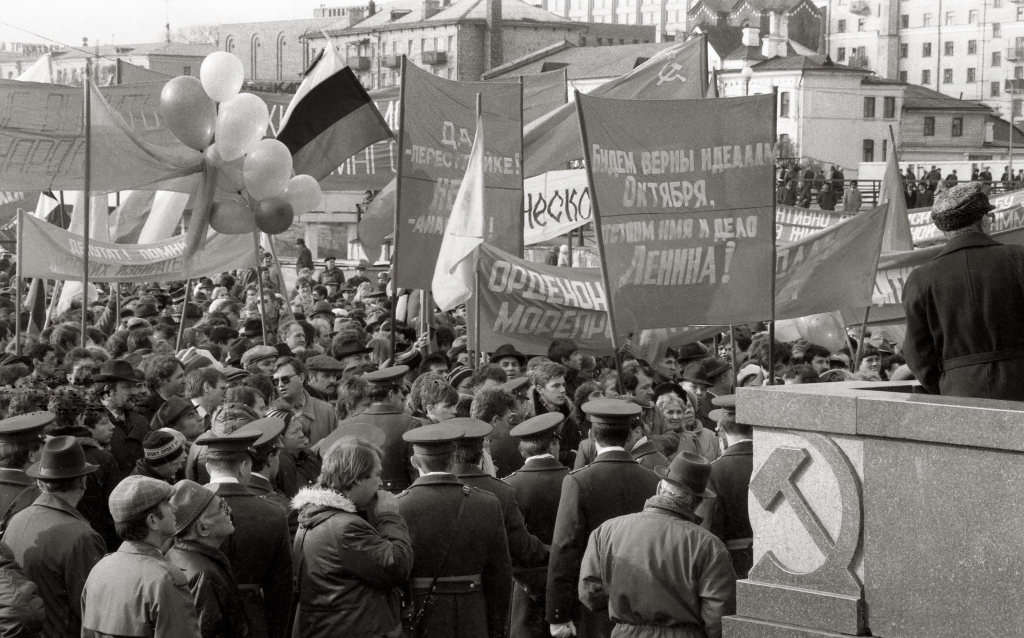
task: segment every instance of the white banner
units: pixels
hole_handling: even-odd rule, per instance
[[[524,245],[533,245],[554,239],[586,224],[592,220],[591,202],[585,169],[553,171],[526,179],[524,183]]]

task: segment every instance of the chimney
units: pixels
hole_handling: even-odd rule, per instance
[[[788,17],[783,11],[772,11],[770,14],[770,34],[764,41],[762,47],[762,54],[767,58],[782,57],[786,57],[788,53]]]
[[[503,64],[503,36],[502,13],[502,0],[484,0],[487,2],[486,23],[487,28],[486,32],[485,51],[486,58],[485,63],[485,70],[492,69]]]
[[[369,0],[367,7],[367,17],[375,15],[376,11],[376,6],[374,0]]]
[[[746,27],[742,29],[742,45],[748,47],[756,47],[760,46],[760,32],[759,28],[753,27]]]
[[[423,0],[423,14],[422,19],[426,20],[437,14],[441,9],[440,0]]]
[[[348,15],[348,26],[353,26],[365,18],[365,9],[362,7],[351,7],[347,9]]]

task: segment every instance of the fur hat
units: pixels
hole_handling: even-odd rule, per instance
[[[981,219],[986,214],[996,208],[989,203],[987,195],[983,192],[981,182],[967,182],[953,187],[938,194],[935,200],[931,216],[933,222],[938,229],[944,232],[948,232],[969,226]]]

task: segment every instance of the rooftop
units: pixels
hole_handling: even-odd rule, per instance
[[[565,68],[569,81],[617,77],[626,73],[653,57],[664,49],[677,45],[677,42],[664,42],[591,47],[578,47],[568,43],[549,47],[553,52],[548,55],[539,57],[533,54],[505,64],[487,74],[486,79],[535,74]]]
[[[392,28],[426,22],[439,24],[470,21],[486,21],[487,0],[461,0],[450,5],[441,7],[439,12],[424,20],[423,3],[421,0],[399,0],[383,6],[374,14],[350,26],[346,19],[327,26],[324,30],[329,35],[337,35],[357,31]],[[502,20],[510,22],[557,23],[585,28],[581,23],[572,21],[519,0],[502,0]],[[317,37],[320,31],[309,31],[304,37]]]
[[[923,110],[992,111],[990,107],[977,102],[962,100],[919,85],[904,83],[874,76],[869,76],[862,80],[862,84],[905,86],[903,108],[909,110]]]

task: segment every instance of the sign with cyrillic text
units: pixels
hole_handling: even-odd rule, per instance
[[[560,171],[551,171],[542,175],[526,179],[524,187],[524,245],[533,245],[557,238],[590,222],[592,218],[589,188],[585,168]]]

